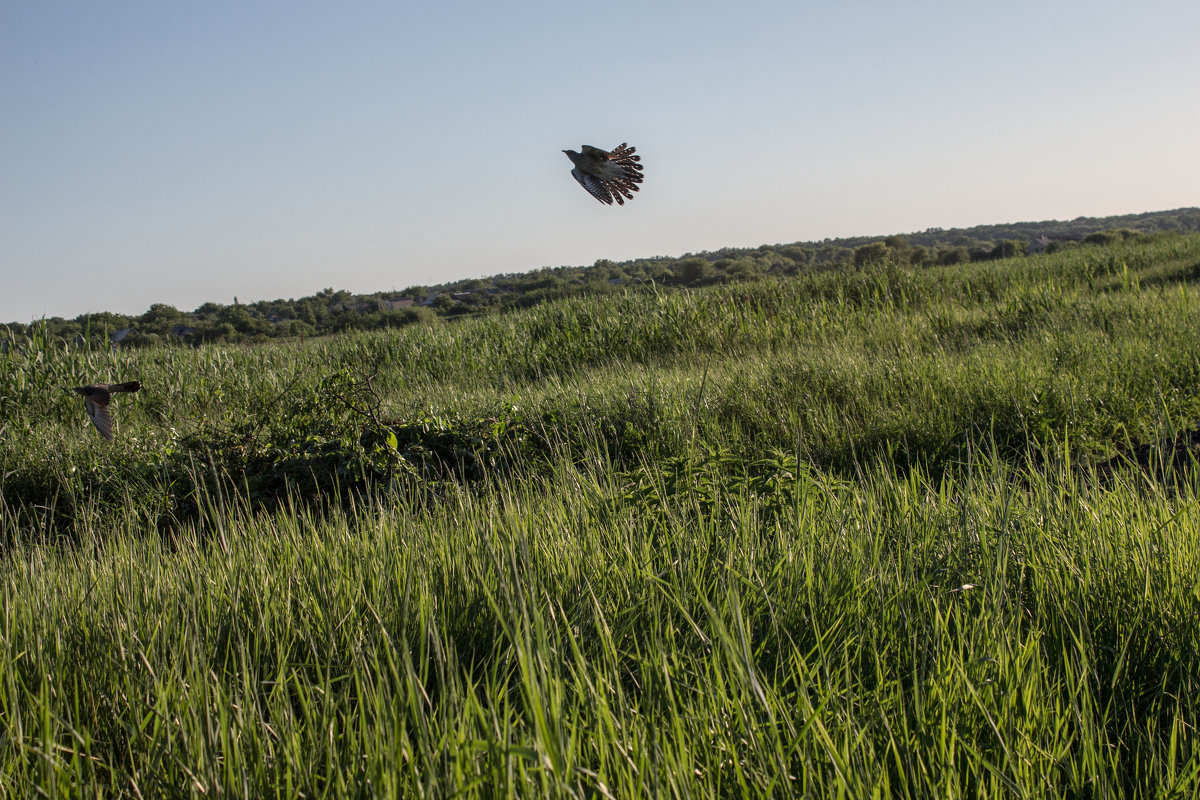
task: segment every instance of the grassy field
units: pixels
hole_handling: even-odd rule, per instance
[[[1200,236],[1161,236],[1028,258],[925,269],[877,267],[689,291],[641,291],[393,332],[260,346],[88,351],[40,340],[0,355],[0,582],[0,796],[493,797],[1194,797],[1200,784],[1200,511],[1195,432],[1200,425]],[[145,389],[116,399],[117,441],[99,440],[70,385],[136,379]]]

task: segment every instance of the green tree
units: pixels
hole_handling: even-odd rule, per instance
[[[908,264],[913,262],[913,246],[906,237],[897,235],[885,237],[883,242],[890,250],[890,260],[898,264]]]
[[[996,243],[991,252],[991,257],[996,259],[1023,256],[1027,254],[1028,243],[1022,240],[1008,239],[1003,239]]]
[[[693,286],[702,284],[712,276],[713,271],[712,264],[701,258],[693,257],[685,259],[678,263],[677,273],[681,282],[685,285]]]
[[[713,266],[723,272],[732,281],[743,282],[755,280],[761,276],[763,271],[761,263],[756,258],[745,257],[736,259],[722,259]]]
[[[1121,231],[1113,230],[1093,232],[1083,238],[1082,243],[1085,244],[1110,245],[1122,241],[1124,237]]]
[[[136,320],[137,326],[143,334],[166,334],[173,325],[179,324],[183,317],[183,312],[168,304],[157,303],[152,305],[149,309]]]
[[[883,263],[889,260],[893,249],[883,242],[875,242],[856,248],[854,252],[853,260],[856,267],[863,267],[869,265]]]

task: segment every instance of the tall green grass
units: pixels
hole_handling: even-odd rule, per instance
[[[688,292],[648,291],[552,304],[458,323],[256,347],[160,348],[112,353],[38,339],[0,356],[0,796],[969,797],[1192,796],[1200,782],[1195,736],[1200,649],[1195,435],[1200,419],[1200,237],[1174,236],[1033,258],[919,270],[886,266]],[[135,378],[146,388],[114,404],[119,436],[111,446],[93,435],[72,385]]]
[[[600,429],[610,455],[620,461],[680,453],[696,436],[749,457],[802,444],[806,461],[850,475],[858,459],[886,453],[900,465],[919,464],[934,473],[962,460],[970,444],[986,440],[1013,459],[1052,440],[1069,444],[1077,462],[1100,461],[1178,435],[1200,423],[1199,237],[1170,236],[1048,256],[927,269],[878,266],[860,271],[815,273],[792,279],[682,292],[646,291],[553,303],[515,313],[391,332],[259,347],[160,348],[112,353],[41,340],[0,357],[0,467],[7,510],[27,529],[40,516],[56,536],[83,514],[132,505],[165,521],[196,511],[196,463],[273,503],[297,479],[306,494],[326,492],[352,474],[390,471],[362,461],[361,437],[387,438],[382,425],[431,419],[461,428],[461,439],[477,438],[480,420],[505,419],[549,440],[580,443],[580,459]],[[137,378],[147,387],[117,406],[118,443],[108,448],[91,436],[78,398],[66,388],[86,381]]]
[[[186,532],[171,544],[133,528],[69,551],[27,546],[11,554],[3,578],[0,786],[16,796],[36,785],[53,795],[424,796],[940,796],[1172,796],[1193,790],[1200,765],[1194,747],[1200,650],[1195,577],[1200,546],[1195,483],[1159,489],[1131,472],[1109,488],[1090,488],[1068,469],[1012,471],[999,461],[984,460],[950,480],[870,466],[858,482],[836,481],[802,469],[781,487],[782,505],[761,492],[698,483],[696,492],[630,495],[606,473],[561,466],[548,487],[535,482],[480,496],[468,493],[424,512],[385,497],[346,512],[255,515],[234,501],[219,509],[220,530],[203,542]]]

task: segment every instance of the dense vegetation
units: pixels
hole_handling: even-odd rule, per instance
[[[1200,235],[1153,234],[1039,255],[940,265],[880,261],[692,289],[625,289],[459,320],[257,346],[81,347],[40,333],[0,356],[0,535],[4,609],[0,632],[0,794],[328,796],[1188,796],[1200,780],[1195,728],[1200,714],[1200,481],[1195,468],[1200,406]],[[108,446],[88,428],[78,396],[63,389],[88,380],[137,380],[146,388],[114,402],[118,439]]]
[[[69,320],[58,317],[0,326],[0,346],[18,346],[32,336],[95,345],[114,342],[121,347],[152,346],[173,340],[194,344],[320,336],[353,330],[377,330],[512,310],[563,298],[619,293],[634,287],[665,289],[694,288],[730,283],[741,283],[886,262],[901,265],[948,265],[1069,249],[1081,245],[1110,244],[1149,232],[1200,232],[1200,207],[1099,218],[989,225],[965,229],[932,229],[902,236],[866,237],[725,249],[675,257],[660,256],[617,263],[604,258],[587,267],[549,267],[520,274],[502,275],[358,296],[331,287],[305,298],[225,304],[208,302],[189,312],[158,303],[139,316],[105,312],[88,313]]]

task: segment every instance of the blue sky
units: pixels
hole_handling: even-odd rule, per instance
[[[538,268],[773,243],[1018,221],[1129,213],[1200,205],[1200,2],[700,2],[509,3],[9,2],[0,5],[0,322],[108,310],[139,315],[157,301],[190,310],[203,303],[299,297],[330,287],[369,292]],[[599,205],[571,179],[563,148],[635,144],[645,164],[643,191],[623,208]]]

